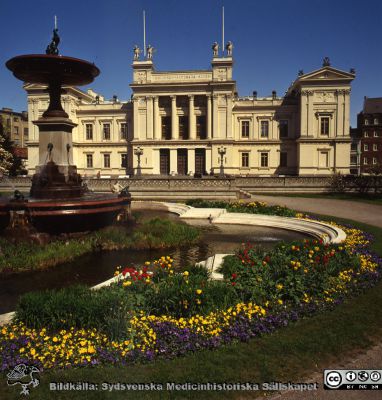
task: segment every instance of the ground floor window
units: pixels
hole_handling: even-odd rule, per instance
[[[329,155],[328,151],[321,151],[319,154],[319,167],[324,168],[330,167],[329,166]]]
[[[121,168],[127,168],[127,155],[128,154],[125,153],[121,154]]]
[[[241,155],[241,166],[245,168],[245,167],[249,167],[249,153],[247,152],[242,152]]]
[[[268,167],[269,165],[269,154],[267,152],[264,152],[260,153],[260,166],[263,167]]]
[[[86,162],[87,168],[93,168],[93,155],[91,154],[87,154],[86,157]]]
[[[110,168],[110,154],[105,154],[103,155],[104,159],[104,168]]]

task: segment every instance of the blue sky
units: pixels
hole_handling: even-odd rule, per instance
[[[154,62],[157,70],[208,69],[212,58],[211,45],[214,41],[221,42],[221,7],[225,6],[225,41],[231,40],[234,44],[234,75],[240,96],[250,95],[256,89],[259,96],[270,95],[273,89],[282,95],[297,75],[299,69],[303,69],[305,73],[320,68],[324,56],[329,56],[333,67],[347,71],[355,67],[357,75],[352,85],[351,106],[351,125],[355,126],[357,112],[361,111],[364,97],[382,97],[382,53],[381,48],[382,2],[378,0],[269,0],[265,1],[251,0],[151,0],[65,1],[45,0],[19,1],[1,0],[2,21],[0,27],[2,42],[0,57],[0,107],[10,107],[17,111],[27,109],[26,96],[21,84],[3,65],[10,58],[18,54],[43,53],[51,38],[54,15],[58,15],[58,25],[61,42],[59,48],[61,54],[85,59],[94,62],[101,70],[101,74],[91,86],[96,91],[110,98],[115,94],[124,101],[130,97],[132,50],[135,43],[143,48],[142,10],[146,9],[146,41],[155,47]]]

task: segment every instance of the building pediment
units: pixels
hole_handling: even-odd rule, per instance
[[[304,75],[300,76],[299,81],[301,83],[309,82],[324,81],[341,81],[345,80],[350,82],[355,78],[355,74],[339,70],[328,66]]]

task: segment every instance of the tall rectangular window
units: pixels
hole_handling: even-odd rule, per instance
[[[128,154],[125,153],[121,154],[121,168],[127,168],[127,155]]]
[[[287,159],[288,153],[286,152],[280,152],[280,167],[287,167]]]
[[[241,166],[245,168],[245,167],[249,167],[249,153],[247,152],[242,152],[241,155]]]
[[[110,140],[110,124],[108,123],[104,123],[103,126],[103,139],[106,140]]]
[[[180,116],[179,119],[179,138],[184,140],[189,139],[189,118],[186,116]]]
[[[19,127],[18,126],[14,126],[14,135],[17,136],[19,135]]]
[[[364,137],[369,137],[369,132],[367,131],[364,132]]]
[[[368,151],[369,149],[369,148],[368,144],[364,144],[364,151]]]
[[[261,121],[261,138],[268,138],[269,134],[269,121]]]
[[[373,144],[373,151],[378,151],[378,145],[377,144]]]
[[[121,139],[123,140],[127,140],[128,138],[128,130],[127,123],[121,123]]]
[[[241,121],[241,137],[244,138],[249,138],[250,121],[246,120],[242,120],[244,121]]]
[[[324,168],[330,167],[329,166],[329,155],[328,151],[320,151],[319,156],[319,167]]]
[[[197,116],[196,119],[196,137],[199,139],[205,139],[207,138],[206,125],[206,118],[203,114],[202,116]]]
[[[279,132],[280,138],[284,138],[288,137],[288,120],[280,120],[279,123]]]
[[[329,135],[329,121],[330,121],[329,117],[321,117],[321,122],[320,120],[321,126],[320,131],[321,135]]]
[[[268,167],[268,154],[267,152],[263,152],[261,153],[260,154],[260,166],[263,167]]]
[[[93,140],[93,125],[91,124],[86,124],[86,140]]]
[[[364,157],[363,162],[364,165],[367,165],[368,163],[368,158],[366,157]]]
[[[163,116],[161,120],[162,125],[161,127],[162,135],[162,139],[165,140],[170,140],[171,138],[171,116]]]
[[[104,161],[104,168],[110,168],[110,154],[105,154],[103,155]]]
[[[28,128],[24,128],[24,137],[26,137],[26,139],[29,135],[29,129]]]
[[[378,131],[374,131],[374,135],[372,136],[377,137],[378,137]]]
[[[377,163],[377,158],[375,157],[373,157],[373,165],[376,165]]]
[[[87,168],[93,168],[93,155],[91,154],[87,154],[86,156],[86,160]]]

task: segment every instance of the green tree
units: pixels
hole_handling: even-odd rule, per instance
[[[1,116],[0,123],[0,175],[4,174],[8,174],[14,176],[25,172],[22,161],[21,157],[15,155],[14,150],[15,147],[13,142],[10,139],[10,133],[6,126],[2,117]]]

